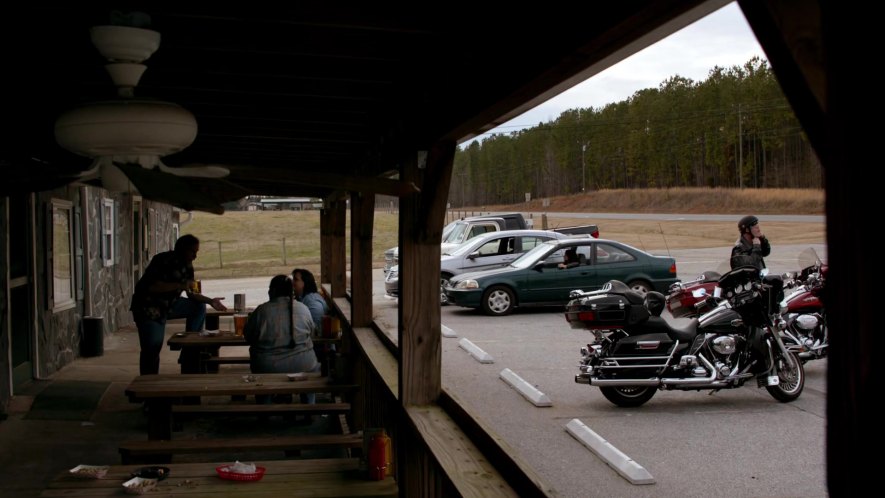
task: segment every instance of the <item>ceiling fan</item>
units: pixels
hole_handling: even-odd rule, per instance
[[[135,97],[134,90],[147,67],[142,63],[156,51],[160,43],[160,33],[149,29],[124,25],[107,25],[90,28],[91,42],[109,62],[105,67],[117,88],[117,98],[77,106],[63,113],[55,122],[55,139],[60,146],[76,154],[94,159],[90,168],[78,174],[73,181],[101,180],[102,186],[111,191],[137,191],[137,187],[121,165],[137,165],[158,175],[171,175],[183,177],[222,178],[229,174],[229,169],[219,166],[169,167],[162,162],[162,157],[182,150],[192,144],[197,134],[197,123],[191,111],[173,103]],[[143,25],[149,20],[145,14],[135,17]]]

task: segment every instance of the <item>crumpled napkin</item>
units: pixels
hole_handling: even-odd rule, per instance
[[[215,336],[219,334],[221,332],[218,330],[204,330],[198,333],[198,335],[204,337],[211,336]]]
[[[227,470],[232,473],[243,474],[254,474],[257,469],[256,465],[253,463],[248,464],[237,461],[234,464],[227,467]]]

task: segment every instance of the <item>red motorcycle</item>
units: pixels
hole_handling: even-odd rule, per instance
[[[800,253],[799,259],[801,270],[797,273],[784,275],[786,297],[782,304],[782,316],[785,322],[785,327],[780,333],[786,347],[804,362],[825,357],[828,349],[828,333],[825,310],[821,299],[824,289],[828,266],[822,262],[812,247]]]
[[[672,315],[677,318],[698,316],[716,307],[717,303],[711,298],[721,276],[719,272],[705,271],[693,280],[676,282],[670,286],[666,300],[666,306]]]

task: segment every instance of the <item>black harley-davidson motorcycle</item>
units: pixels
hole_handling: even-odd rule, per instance
[[[698,318],[686,319],[678,326],[660,316],[665,306],[665,296],[651,291],[643,297],[618,281],[610,281],[600,290],[591,292],[573,291],[567,307],[566,318],[572,328],[589,330],[594,340],[581,349],[581,360],[575,382],[599,387],[603,395],[614,404],[626,407],[640,406],[653,397],[657,390],[713,390],[737,388],[754,379],[778,401],[787,402],[797,399],[803,390],[805,378],[803,366],[797,357],[783,345],[779,332],[785,325],[779,305],[783,298],[783,282],[780,276],[762,276],[759,269],[743,266],[721,276],[715,294],[723,300],[714,309]]]

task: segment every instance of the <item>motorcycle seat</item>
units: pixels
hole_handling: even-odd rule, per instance
[[[641,325],[643,332],[654,333],[665,333],[670,337],[681,342],[686,343],[691,342],[697,334],[698,318],[693,318],[689,320],[682,320],[677,324],[672,324],[662,317],[658,316],[651,316],[648,320]]]

